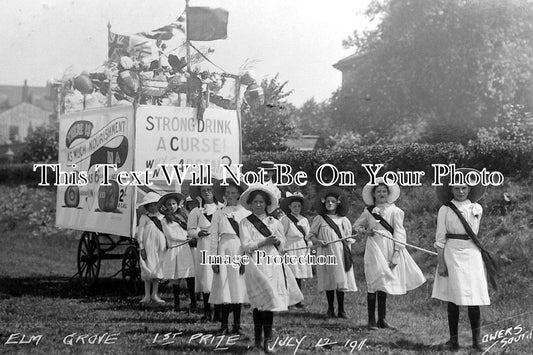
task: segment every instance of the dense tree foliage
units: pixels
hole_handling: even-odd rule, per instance
[[[264,92],[264,104],[250,105],[243,105],[242,112],[242,121],[241,123],[243,139],[242,145],[244,153],[248,153],[266,151],[276,151],[286,149],[285,140],[292,132],[294,128],[290,121],[290,117],[295,107],[285,100],[292,92],[283,92],[287,82],[279,83],[277,76],[269,80],[263,80],[261,84]]]
[[[322,135],[329,135],[333,133],[331,106],[329,101],[325,101],[317,103],[313,97],[304,103],[301,107],[296,109],[292,117],[292,121],[296,126],[301,134]]]
[[[490,0],[476,1],[454,0],[375,0],[369,5],[366,15],[380,23],[373,29],[360,33],[356,32],[343,43],[348,47],[354,47],[358,57],[351,72],[349,85],[345,85],[333,102],[334,118],[337,125],[364,133],[371,131],[390,136],[395,126],[424,123],[426,127],[425,141],[442,141],[465,140],[475,137],[478,128],[506,124],[500,120],[510,117],[509,107],[521,107],[526,111],[531,111],[533,101],[533,4],[526,0]]]
[[[56,121],[50,124],[34,127],[32,131],[28,132],[28,136],[26,138],[26,144],[22,153],[22,160],[25,162],[33,162],[31,163],[41,162],[48,163],[53,162],[57,162],[58,158],[59,127],[59,123]]]

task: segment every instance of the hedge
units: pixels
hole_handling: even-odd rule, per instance
[[[368,174],[360,164],[385,164],[378,176],[387,171],[422,171],[426,173],[424,179],[433,178],[433,171],[432,164],[449,164],[454,163],[458,167],[471,167],[480,170],[484,168],[488,171],[500,171],[506,178],[511,177],[521,178],[529,176],[533,169],[533,146],[529,144],[521,144],[504,141],[499,142],[477,143],[468,146],[452,143],[443,143],[434,145],[424,144],[401,144],[378,146],[356,146],[352,148],[338,149],[325,149],[306,152],[294,151],[259,153],[243,156],[243,171],[255,170],[262,160],[272,160],[279,164],[283,163],[292,166],[293,172],[302,171],[307,173],[309,180],[313,180],[317,169],[324,164],[332,164],[340,170],[355,172],[357,183],[368,181]],[[32,183],[37,184],[39,180],[39,174],[33,171],[33,164],[13,164],[11,165],[0,165],[0,183]]]
[[[22,163],[18,164],[12,164],[0,165],[0,184],[38,184],[40,180],[40,174],[33,171],[33,164],[29,163]]]
[[[470,167],[480,170],[484,168],[488,171],[499,171],[506,177],[515,177],[520,178],[529,176],[533,168],[533,145],[523,144],[501,141],[502,142],[477,143],[466,146],[454,143],[442,143],[433,145],[425,144],[400,144],[377,146],[356,146],[352,148],[309,151],[309,152],[292,151],[250,154],[244,157],[243,170],[249,170],[259,166],[261,160],[271,160],[279,164],[288,164],[296,171],[305,171],[310,179],[314,179],[317,168],[324,164],[333,164],[338,170],[351,171],[355,173],[357,182],[368,181],[368,174],[361,164],[385,164],[377,176],[381,175],[386,171],[425,171],[425,179],[433,179],[433,169],[432,164],[455,164],[457,168],[462,167]]]

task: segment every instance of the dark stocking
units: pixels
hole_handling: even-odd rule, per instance
[[[369,326],[374,327],[376,326],[375,308],[376,304],[376,293],[367,293],[367,304],[368,312]]]
[[[450,340],[449,342],[452,347],[458,347],[458,333],[459,313],[460,315],[459,307],[455,304],[451,302],[448,302],[448,320],[450,336]]]

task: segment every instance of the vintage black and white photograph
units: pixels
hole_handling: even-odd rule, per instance
[[[533,0],[129,0],[3,0],[0,83],[0,353],[5,354],[430,354],[531,354],[533,340]]]

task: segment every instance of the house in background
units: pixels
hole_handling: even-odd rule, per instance
[[[24,142],[28,134],[33,128],[50,123],[52,113],[30,103],[24,102],[0,113],[0,145],[11,143]]]
[[[17,105],[23,102],[26,102],[34,105],[46,111],[53,112],[54,110],[54,103],[53,94],[50,86],[46,87],[42,87],[28,86],[26,80],[23,86],[9,85],[0,85],[0,113]]]
[[[342,72],[342,85],[341,83],[342,88],[353,86],[355,81],[355,69],[360,61],[362,56],[358,54],[353,54],[349,56],[338,61],[337,63],[333,64],[333,67],[338,70]]]
[[[24,141],[31,130],[41,125],[50,123],[52,115],[54,111],[54,102],[51,98],[51,91],[49,87],[29,87],[25,81],[23,86],[5,85],[0,85],[0,163],[6,161],[8,156],[16,162],[18,156],[24,145]]]

